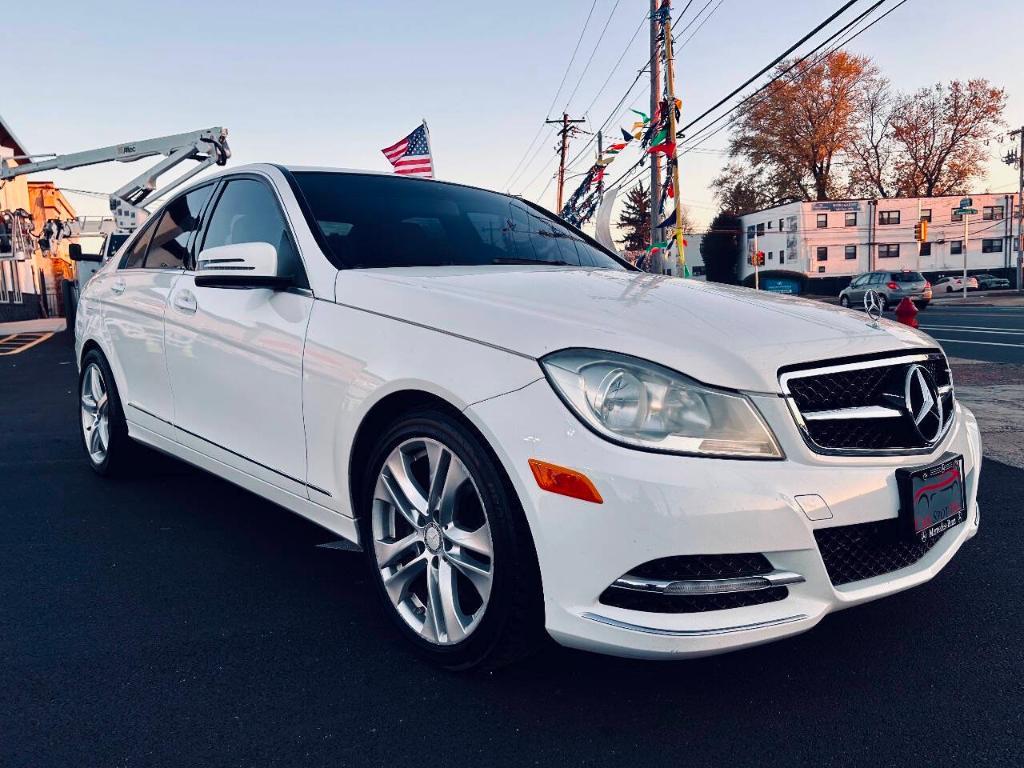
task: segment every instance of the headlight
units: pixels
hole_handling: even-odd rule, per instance
[[[550,354],[540,362],[553,387],[576,415],[591,429],[609,440],[632,447],[681,454],[754,458],[782,458],[782,453],[773,435],[749,399],[744,395],[709,388],[657,364],[616,353],[582,349],[571,349]]]

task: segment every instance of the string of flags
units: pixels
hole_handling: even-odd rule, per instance
[[[622,138],[606,147],[590,169],[584,175],[579,185],[566,201],[560,213],[561,217],[575,226],[580,226],[593,216],[600,201],[595,187],[603,180],[608,167],[619,153],[633,142],[638,140],[648,156],[663,152],[668,162],[668,179],[672,178],[671,171],[673,163],[677,162],[675,138],[668,136],[668,105],[664,99],[658,105],[653,116],[636,109],[629,110],[640,118],[633,122],[631,129],[620,128]],[[675,191],[670,180],[665,189],[666,193],[661,200],[662,209],[656,215],[662,215],[666,198],[675,198]],[[675,98],[675,107],[677,120],[681,111],[681,101]]]

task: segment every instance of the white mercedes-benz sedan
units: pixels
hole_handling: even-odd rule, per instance
[[[973,415],[956,400],[947,360],[931,338],[907,327],[806,300],[637,272],[582,233],[526,201],[462,185],[358,172],[252,165],[214,176],[174,196],[84,287],[75,330],[82,438],[91,467],[104,476],[128,468],[145,444],[212,472],[319,524],[363,551],[382,605],[414,647],[449,669],[497,665],[521,656],[545,631],[563,645],[634,657],[677,658],[732,650],[806,631],[832,612],[931,580],[979,528],[980,435]]]

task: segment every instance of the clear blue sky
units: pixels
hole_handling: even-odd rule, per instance
[[[454,0],[371,2],[344,0],[131,2],[124,4],[20,0],[14,23],[5,24],[3,116],[32,152],[70,151],[216,125],[229,127],[235,163],[266,161],[388,170],[380,150],[428,118],[439,177],[501,189],[551,103],[592,0],[526,0],[486,3]],[[1014,127],[1024,123],[1024,77],[1017,33],[1024,21],[1024,4],[1011,0],[974,4],[951,0],[911,0],[851,44],[851,50],[871,56],[898,88],[907,90],[955,78],[985,77],[1009,90],[1008,120]],[[693,117],[753,73],[839,6],[840,2],[725,0],[679,54],[678,79],[685,112]],[[568,108],[575,115],[589,107],[592,125],[601,123],[647,59],[646,29],[639,34],[603,93],[599,89],[647,11],[648,0],[620,0],[602,43]],[[683,200],[701,223],[714,212],[708,184],[724,160],[720,153],[687,154],[682,165]],[[67,187],[110,191],[143,169],[139,164],[101,166],[49,176]],[[598,0],[578,57],[553,112],[560,113],[616,1]],[[554,138],[544,135],[544,149],[511,190],[537,198],[554,170]],[[1000,192],[1017,188],[1015,170],[994,161],[984,188]],[[104,201],[75,196],[80,213],[103,213]],[[636,158],[625,153],[616,163],[622,169]],[[724,148],[725,133],[704,146]],[[554,184],[541,201],[552,208]],[[646,92],[638,86],[639,106],[647,102]],[[706,1],[695,0],[687,19]],[[993,157],[1008,147],[993,145]]]

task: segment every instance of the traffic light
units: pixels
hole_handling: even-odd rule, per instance
[[[752,255],[751,264],[758,266],[764,266],[765,262],[765,253],[762,251],[757,251]]]
[[[925,220],[921,220],[914,226],[914,237],[917,242],[927,242],[928,228],[928,222]]]

